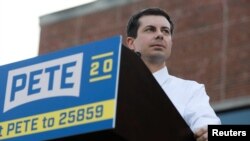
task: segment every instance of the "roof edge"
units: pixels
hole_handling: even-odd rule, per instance
[[[120,6],[131,3],[132,2],[139,1],[137,0],[98,0],[96,1],[82,5],[67,9],[49,14],[45,15],[39,17],[40,22],[40,26],[48,25],[76,17],[77,17],[100,11],[115,7],[116,6]]]
[[[247,97],[242,97],[229,99],[216,103],[212,104],[213,109],[217,112],[226,111],[239,108],[248,107],[250,106],[250,96],[245,96]]]

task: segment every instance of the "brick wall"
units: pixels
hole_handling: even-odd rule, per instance
[[[175,29],[173,39],[173,49],[171,58],[167,62],[170,73],[183,78],[195,80],[206,85],[207,91],[211,98],[211,102],[219,102],[226,99],[248,96],[250,96],[250,19],[250,0],[187,0],[142,0],[133,3],[93,13],[83,16],[74,18],[56,23],[41,26],[40,49],[38,54],[42,54],[73,46],[109,37],[118,34],[122,34],[125,38],[125,32],[126,24],[131,14],[140,9],[155,6],[165,9],[171,16],[175,24]]]

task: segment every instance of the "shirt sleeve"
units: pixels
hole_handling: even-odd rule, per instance
[[[212,108],[209,102],[209,97],[206,92],[205,89],[204,85],[202,84],[194,83],[198,85],[196,87],[192,86],[193,89],[188,89],[193,91],[191,96],[188,102],[184,111],[184,118],[187,123],[190,127],[193,132],[197,130],[197,129],[210,124],[221,124],[221,122]]]

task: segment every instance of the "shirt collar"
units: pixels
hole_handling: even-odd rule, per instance
[[[167,80],[169,77],[169,75],[167,67],[166,66],[161,69],[153,73],[153,75],[160,85],[164,84]]]

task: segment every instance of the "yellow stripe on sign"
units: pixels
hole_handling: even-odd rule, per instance
[[[114,108],[115,104],[115,100],[105,100],[107,101],[98,102],[74,107],[56,111],[41,114],[22,118],[17,119],[3,122],[0,123],[0,127],[2,127],[1,133],[0,136],[0,140],[5,139],[22,136],[25,135],[29,135],[42,132],[54,130],[63,128],[76,126],[78,125],[82,125],[95,122],[114,118],[115,114]]]
[[[92,60],[103,58],[108,57],[113,55],[113,52],[109,52],[107,53],[96,55],[91,57]]]
[[[109,73],[109,75],[106,75],[102,76],[89,79],[89,82],[94,82],[107,79],[111,78],[112,77]]]

